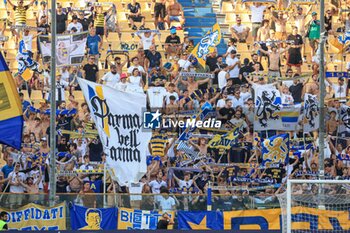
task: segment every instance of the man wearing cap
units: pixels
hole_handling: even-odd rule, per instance
[[[78,17],[75,15],[73,15],[72,18],[72,22],[68,24],[67,31],[69,34],[72,30],[72,28],[76,28],[77,33],[78,32],[82,32],[83,27],[81,23],[79,22],[78,21]]]
[[[314,56],[317,49],[320,37],[320,22],[321,21],[317,20],[317,13],[315,12],[312,13],[312,18],[307,24],[305,27],[308,28],[308,35],[307,35],[309,39],[311,48],[312,48],[311,53],[311,57],[313,57]]]
[[[240,61],[236,56],[237,53],[236,50],[232,50],[230,53],[230,54],[226,59],[226,63],[228,66],[230,78],[231,79],[233,80],[233,84],[240,84],[241,82],[239,78],[239,72],[241,65]]]
[[[170,55],[169,60],[173,59],[172,55],[175,54],[175,56],[179,55],[182,48],[181,44],[180,37],[176,35],[176,28],[174,27],[173,26],[170,30],[171,35],[167,36],[165,43],[165,50],[167,55]]]
[[[101,79],[102,83],[108,86],[113,87],[117,84],[116,83],[120,81],[120,77],[117,71],[117,69],[116,65],[111,65],[110,67],[110,71],[105,74]]]

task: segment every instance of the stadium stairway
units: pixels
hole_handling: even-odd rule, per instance
[[[186,21],[184,27],[185,25],[185,31],[189,38],[189,39],[194,41],[195,46],[205,34],[217,21],[217,16],[213,9],[212,4],[210,0],[191,0],[193,1],[185,0],[177,0],[182,5]],[[220,44],[217,47],[219,54],[224,54],[226,51],[226,46],[223,39],[222,39]]]

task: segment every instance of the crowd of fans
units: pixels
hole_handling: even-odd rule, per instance
[[[169,210],[179,208],[206,209],[206,196],[170,196],[169,193],[192,194],[206,194],[209,185],[228,188],[218,188],[214,193],[223,195],[214,197],[214,209],[248,209],[252,200],[258,205],[276,202],[272,195],[283,191],[285,180],[295,178],[316,179],[320,170],[317,132],[303,135],[303,117],[298,118],[300,127],[297,132],[289,132],[292,138],[314,137],[311,148],[302,152],[300,156],[290,156],[289,163],[276,168],[255,169],[253,165],[262,163],[261,148],[253,143],[256,137],[265,138],[285,131],[254,132],[254,90],[265,84],[275,85],[281,95],[283,104],[290,105],[302,102],[305,93],[319,95],[319,68],[317,51],[320,40],[320,17],[325,17],[327,34],[326,40],[342,32],[350,30],[349,14],[341,13],[337,6],[329,5],[326,16],[318,16],[316,6],[291,5],[290,11],[275,11],[276,6],[257,3],[243,5],[250,14],[250,22],[243,22],[239,15],[230,29],[231,37],[227,43],[227,50],[223,55],[215,51],[206,56],[206,67],[201,67],[197,60],[190,55],[195,45],[187,36],[178,37],[185,24],[184,13],[181,4],[174,0],[156,0],[154,4],[154,28],[146,28],[146,22],[150,20],[143,15],[140,3],[133,0],[126,6],[130,30],[140,39],[137,55],[130,57],[128,53],[116,56],[111,60],[101,56],[103,44],[109,41],[111,32],[128,33],[118,25],[116,5],[88,4],[85,10],[76,10],[73,3],[65,9],[61,4],[57,4],[57,34],[88,31],[86,59],[81,66],[61,67],[56,74],[58,110],[78,110],[71,114],[58,114],[56,131],[66,130],[57,136],[57,192],[80,194],[73,200],[87,206],[95,206],[99,199],[87,193],[103,193],[104,185],[108,193],[124,193],[137,194],[144,193],[163,194],[154,196],[131,195],[118,201],[123,205],[137,208]],[[184,151],[177,149],[178,130],[155,130],[150,141],[147,163],[149,172],[137,183],[130,183],[128,187],[120,186],[108,176],[103,179],[103,170],[106,159],[102,144],[97,135],[86,138],[83,133],[96,132],[87,104],[76,99],[75,93],[80,89],[76,78],[83,78],[90,81],[107,85],[121,91],[132,92],[145,92],[148,97],[147,107],[151,109],[160,108],[164,115],[174,116],[183,119],[199,112],[202,107],[208,104],[216,110],[216,118],[223,123],[221,128],[198,132],[202,137],[189,139],[190,148],[199,156],[198,160],[190,161]],[[10,193],[25,193],[34,194],[47,193],[49,189],[49,158],[50,147],[48,140],[50,131],[48,110],[49,104],[47,97],[50,91],[50,66],[45,65],[43,73],[35,73],[27,83],[19,76],[15,77],[22,103],[25,122],[23,133],[23,148],[19,151],[2,145],[2,158],[6,164],[2,166],[0,174],[0,191]],[[349,127],[339,117],[339,108],[346,100],[350,86],[346,79],[340,78],[335,82],[327,82],[327,98],[340,98],[327,100],[326,125],[325,176],[331,179],[349,179]],[[227,150],[208,148],[208,142],[214,134],[228,131],[237,125],[241,125],[242,136],[239,145]],[[35,4],[34,0],[27,5],[20,0],[15,4],[8,0],[8,9],[14,11],[14,25],[26,24],[25,13]],[[51,12],[47,9],[47,3],[43,1],[37,7],[37,26],[48,29],[38,34],[49,34]],[[27,31],[14,32],[20,38],[25,38],[26,48],[40,62],[40,51],[33,46],[33,40],[37,34]],[[24,91],[30,94],[34,91],[42,91],[42,100],[36,105],[24,97]],[[156,45],[155,38],[159,32],[142,30],[159,29],[161,33],[169,33],[162,49]],[[192,72],[212,74],[213,78],[182,77],[179,72]],[[19,195],[8,195],[9,203],[21,204],[23,197]],[[298,193],[312,192],[313,187],[303,185],[300,189],[296,187]],[[242,57],[240,48],[249,48],[252,57]],[[341,17],[339,29],[334,27],[333,17]],[[114,196],[108,196],[108,203],[115,204]],[[305,62],[312,68],[303,71]],[[81,170],[96,170],[87,175]],[[173,21],[180,23],[172,27]],[[291,30],[286,26],[291,23]]]

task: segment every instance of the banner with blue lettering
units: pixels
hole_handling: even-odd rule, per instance
[[[66,213],[65,204],[64,202],[53,207],[46,207],[34,204],[29,204],[17,209],[12,210],[0,208],[0,212],[5,211],[7,214],[7,224],[9,230],[34,231],[39,231],[48,230],[52,231],[61,230],[66,230]],[[23,196],[17,196],[21,194],[13,194],[8,196],[9,200],[7,201],[11,202],[17,198],[23,198]],[[12,200],[10,199],[15,198]]]
[[[71,226],[72,230],[113,230],[117,229],[117,216],[118,212],[117,208],[88,208],[72,204],[70,207],[70,212]]]
[[[219,211],[178,211],[178,228],[182,230],[192,230],[190,229],[197,230],[223,230],[223,212]]]
[[[133,209],[125,208],[119,208],[118,219],[118,230],[132,230],[134,229],[153,230],[157,229],[157,226],[159,219],[163,213],[160,211],[149,211]],[[167,213],[170,217],[170,218],[174,219],[174,212],[170,211],[167,211]],[[167,227],[169,228],[167,229],[172,229],[172,225]]]

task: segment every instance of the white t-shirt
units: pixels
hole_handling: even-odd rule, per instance
[[[12,182],[14,183],[18,181],[24,182],[26,178],[25,174],[21,172],[18,172],[17,177],[16,174],[13,170],[13,172],[10,172],[8,177],[10,177],[11,181]],[[15,186],[17,185],[10,185],[10,193],[24,193],[24,187],[21,185]]]
[[[128,186],[129,189],[129,193],[132,194],[138,194],[142,193],[142,188],[143,190],[144,183],[138,182],[140,183],[136,183],[130,182]],[[142,199],[142,195],[130,195],[130,200],[133,201],[141,201]]]
[[[151,109],[152,108],[162,108],[163,104],[163,100],[167,93],[166,89],[163,87],[150,87],[147,91],[148,96]]]
[[[111,72],[109,72],[105,74],[102,78],[103,81],[105,81],[105,85],[112,87],[114,87],[120,80],[120,75],[118,73],[114,74]]]
[[[68,24],[67,31],[68,31],[70,32],[74,26],[77,30],[77,32],[81,32],[83,28],[81,23],[80,22],[74,23],[72,22]]]
[[[350,62],[348,62],[346,66],[347,71],[350,71]]]
[[[154,36],[155,35],[151,34],[150,37],[145,37],[145,36],[143,33],[140,35],[144,51],[145,50],[149,50],[151,45],[152,45],[152,43]]]
[[[233,29],[238,33],[243,33],[245,30],[245,26],[241,24],[242,25],[236,25],[232,26],[232,30]]]
[[[232,107],[235,108],[238,106],[244,107],[244,101],[242,96],[241,95],[239,99],[238,99],[234,96],[231,98],[232,102]]]
[[[136,68],[140,71],[138,72],[144,73],[145,73],[145,72],[142,66],[130,66],[128,69],[127,73],[132,74],[133,70]]]
[[[266,8],[266,6],[261,6],[257,7],[253,5],[251,7],[250,5],[251,15],[251,22],[254,23],[261,23],[263,20],[263,15],[264,11]]]
[[[186,188],[188,191],[189,187],[190,189],[193,183],[193,180],[186,181],[184,180],[179,180],[178,185],[180,186],[178,187],[182,189]],[[185,194],[189,192],[183,191],[182,194]]]
[[[187,71],[191,64],[191,62],[187,60],[181,59],[177,61],[179,62],[178,63],[181,68],[183,68],[183,70]]]
[[[177,99],[175,101],[176,103],[179,99],[179,97],[177,93],[176,92],[170,93],[171,92],[166,92],[166,104],[169,104],[170,102],[170,98],[168,97],[173,96]]]
[[[62,77],[61,75],[61,79],[69,83],[69,77],[70,73],[66,70],[67,71],[61,72]]]
[[[221,70],[218,74],[218,87],[221,89],[225,87],[227,83],[226,76],[227,72],[223,70]]]
[[[221,108],[225,107],[225,100],[224,99],[220,99],[217,103],[216,106],[217,108]]]
[[[331,86],[334,92],[335,98],[339,98],[346,97],[346,91],[347,87],[345,83],[345,80],[344,83],[341,87],[339,84],[332,84]]]
[[[244,103],[245,102],[250,98],[252,98],[252,96],[250,92],[241,92],[240,95],[243,99]]]
[[[140,86],[141,78],[141,76],[135,76],[131,75],[129,78],[129,81],[131,85],[133,85]]]
[[[171,197],[170,196],[166,199],[162,196],[160,197],[159,198],[159,205],[161,210],[164,211],[170,211],[174,209],[172,207],[176,205],[175,200]]]
[[[122,91],[126,92],[128,88],[129,84],[130,83],[125,83],[119,82],[117,83],[112,87],[120,91]]]
[[[166,182],[162,180],[161,182],[156,181],[158,180],[154,180],[150,182],[149,185],[151,188],[153,194],[159,194],[160,192],[161,187],[167,187],[167,186]]]
[[[31,51],[32,53],[32,47],[33,35],[30,34],[26,36],[24,34],[23,36],[23,40],[25,44],[25,47],[27,51]]]
[[[240,69],[238,65],[236,65],[233,69],[229,71],[230,77],[231,78],[238,78],[239,76],[239,71]],[[232,66],[233,65],[239,61],[240,60],[236,57],[232,59],[232,58],[228,56],[226,59],[226,63],[228,66]]]
[[[231,54],[229,53],[233,50],[237,51],[237,49],[234,45],[230,45],[232,46],[228,47],[226,53]],[[228,55],[228,57],[229,57],[229,56]]]

